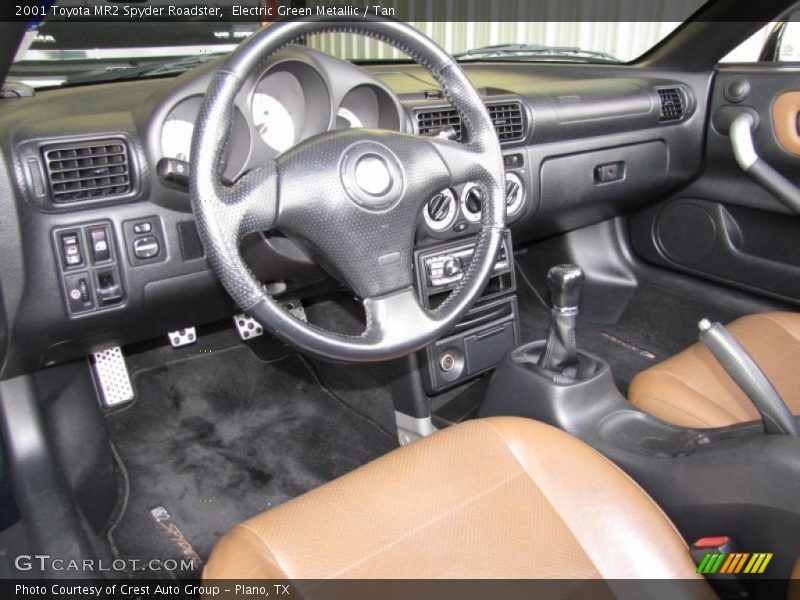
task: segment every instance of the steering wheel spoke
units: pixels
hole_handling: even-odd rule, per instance
[[[238,234],[242,237],[247,234],[259,231],[269,231],[275,224],[278,212],[278,188],[276,164],[273,160],[250,170],[231,185],[223,185],[219,192],[219,199],[227,211],[235,212],[238,218]]]
[[[439,324],[435,316],[427,312],[421,305],[414,288],[409,287],[386,295],[364,299],[364,307],[367,318],[367,328],[364,333],[364,338],[382,344],[389,344],[396,345],[409,344],[409,332],[413,331],[418,338],[424,338],[434,332]],[[409,350],[413,349],[413,342]]]
[[[449,183],[451,187],[485,179],[487,172],[487,168],[484,154],[474,145],[461,143],[445,138],[431,137],[425,139],[440,156],[450,175]]]

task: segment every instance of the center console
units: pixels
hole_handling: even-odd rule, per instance
[[[434,395],[494,368],[508,352],[519,344],[519,323],[513,255],[510,231],[506,231],[496,262],[493,274],[479,300],[454,328],[452,335],[439,340],[420,351],[419,359],[426,393]],[[441,304],[460,281],[471,260],[475,244],[474,237],[418,250],[415,254],[417,288],[422,305],[428,309],[434,309]]]

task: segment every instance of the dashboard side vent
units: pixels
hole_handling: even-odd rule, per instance
[[[46,146],[42,149],[52,200],[56,205],[91,200],[103,200],[116,198],[131,193],[133,186],[127,144],[122,139],[105,139]]]
[[[680,88],[661,88],[657,89],[660,100],[660,105],[659,122],[679,121],[684,117],[686,108],[684,95]]]
[[[521,104],[517,101],[487,104],[487,109],[495,127],[500,143],[525,139],[525,122]],[[451,107],[444,108],[423,109],[416,112],[416,117],[419,135],[429,135],[447,127],[453,127],[457,134],[457,140],[462,141],[463,131],[460,117],[455,109]]]

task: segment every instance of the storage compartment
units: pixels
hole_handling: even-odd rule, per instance
[[[464,340],[467,374],[473,375],[495,366],[503,357],[509,348],[513,348],[516,343],[516,339],[513,322],[506,323],[487,329],[473,335],[467,336]]]
[[[543,162],[540,171],[540,207],[536,218],[548,218],[557,223],[558,227],[565,230],[580,227],[614,215],[621,209],[627,209],[640,205],[644,199],[657,197],[666,187],[668,162],[668,149],[661,140],[549,158]]]

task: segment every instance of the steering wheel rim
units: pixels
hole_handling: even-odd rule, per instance
[[[492,274],[505,226],[504,168],[499,143],[486,108],[457,62],[434,42],[405,23],[374,16],[364,21],[309,18],[275,23],[253,35],[235,50],[212,79],[200,110],[192,139],[190,193],[197,226],[211,267],[235,302],[274,335],[308,352],[345,361],[372,361],[396,358],[427,345],[451,329],[479,297]],[[274,52],[306,35],[341,31],[368,36],[397,47],[430,72],[460,116],[469,143],[385,131],[351,130],[329,132],[307,139],[277,158],[245,174],[233,184],[223,183],[219,171],[232,119],[235,99],[244,81]],[[333,333],[296,319],[267,293],[244,262],[239,251],[240,240],[250,232],[279,229],[319,250],[317,258],[363,299],[368,326],[359,337]],[[413,287],[412,266],[414,232],[425,200],[441,189],[472,181],[485,188],[480,227],[473,256],[459,284],[435,311],[422,309]],[[358,178],[357,167],[367,155],[389,173],[390,187],[376,195],[374,189],[363,189],[365,178]],[[356,245],[345,236],[352,232],[363,234]]]

